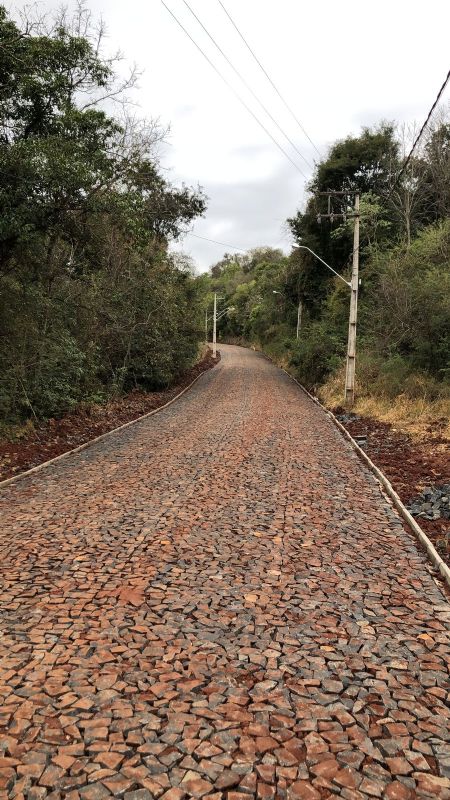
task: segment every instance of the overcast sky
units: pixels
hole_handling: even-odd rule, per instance
[[[378,0],[374,2],[323,0],[222,0],[226,8],[322,155],[333,141],[382,120],[423,121],[448,69],[450,5],[446,0]],[[201,185],[209,198],[207,214],[193,226],[194,233],[245,249],[265,244],[289,250],[290,240],[283,221],[303,205],[305,178],[280,151],[205,60],[159,0],[88,0],[89,8],[103,16],[108,28],[107,49],[120,48],[130,62],[135,62],[144,71],[135,96],[143,116],[156,117],[171,128],[168,145],[161,154],[168,179],[177,184]],[[196,14],[305,158],[311,164],[317,154],[258,67],[217,0],[187,0]],[[234,74],[182,0],[165,0],[168,6],[308,178],[312,172]],[[201,271],[221,258],[226,248],[187,235],[180,247],[193,258]],[[42,8],[57,8],[60,3],[44,0]],[[5,3],[13,12],[23,3]]]

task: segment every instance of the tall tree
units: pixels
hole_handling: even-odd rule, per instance
[[[124,92],[134,85],[135,71],[122,82],[115,77],[116,59],[102,56],[103,27],[96,27],[89,11],[81,2],[72,17],[64,10],[52,21],[33,19],[14,21],[0,5],[0,209],[0,328],[4,338],[0,348],[0,409],[5,415],[57,413],[93,392],[117,391],[132,385],[150,386],[167,382],[194,358],[200,336],[199,309],[191,276],[179,269],[168,253],[169,240],[179,237],[189,223],[206,210],[202,190],[171,186],[160,172],[155,146],[166,134],[156,123],[136,120],[129,112]],[[186,312],[190,303],[194,313],[190,319]],[[121,100],[114,116],[114,100]]]
[[[310,247],[339,272],[347,267],[353,246],[351,231],[349,227],[338,236],[333,236],[333,230],[342,224],[338,217],[333,221],[321,216],[333,210],[337,213],[352,213],[353,192],[358,190],[362,194],[378,195],[380,204],[389,187],[390,177],[398,165],[398,146],[394,134],[394,125],[383,124],[373,130],[364,129],[359,137],[351,136],[333,145],[327,158],[318,164],[309,188],[311,194],[304,211],[287,220],[295,242]],[[330,283],[331,273],[311,255],[303,251],[294,256],[299,273],[299,285],[305,303],[311,307],[313,313],[318,313]],[[327,198],[319,194],[330,190],[347,193],[333,199],[333,203],[329,208]]]

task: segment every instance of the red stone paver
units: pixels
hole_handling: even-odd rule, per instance
[[[222,347],[222,362],[170,408],[6,488],[1,493],[0,698],[0,798],[100,800],[105,797],[228,800],[275,798],[450,798],[450,768],[448,690],[449,608],[428,564],[373,478],[326,416],[287,377],[259,355],[240,348]]]

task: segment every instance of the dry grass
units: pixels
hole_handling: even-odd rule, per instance
[[[450,441],[450,399],[445,397],[431,400],[427,399],[426,395],[416,398],[411,398],[404,394],[399,395],[393,399],[368,393],[367,387],[357,386],[357,398],[352,411],[360,415],[365,416],[391,424],[395,429],[405,432],[417,438],[423,438],[429,435],[431,431]],[[336,373],[318,392],[319,398],[324,405],[330,409],[343,405],[344,371]]]
[[[394,430],[410,434],[413,438],[422,439],[429,437],[431,431],[450,442],[450,396],[430,400],[427,396],[426,389],[426,380],[423,384],[423,396],[412,398],[405,394],[401,394],[393,399],[377,394],[368,392],[367,383],[360,383],[356,382],[356,401],[352,411],[357,414],[390,424]],[[318,398],[323,405],[331,410],[336,407],[343,406],[344,390],[345,368],[343,365],[317,392]],[[289,354],[281,356],[273,353],[267,348],[263,348],[258,345],[251,345],[258,351],[265,353],[270,357],[273,362],[295,376],[295,372],[289,364]]]

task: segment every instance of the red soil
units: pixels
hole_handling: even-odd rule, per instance
[[[387,477],[402,500],[406,505],[426,487],[439,486],[450,482],[450,450],[447,440],[440,435],[438,426],[431,428],[427,438],[417,440],[405,433],[394,430],[390,424],[374,420],[367,417],[359,417],[355,420],[342,423],[353,437],[367,436],[367,441],[363,446],[364,451]],[[444,542],[444,535],[450,528],[449,519],[427,520],[419,517],[418,522],[437,548],[441,556],[450,562],[450,553]],[[338,408],[333,411],[336,416],[345,413],[344,409]]]

